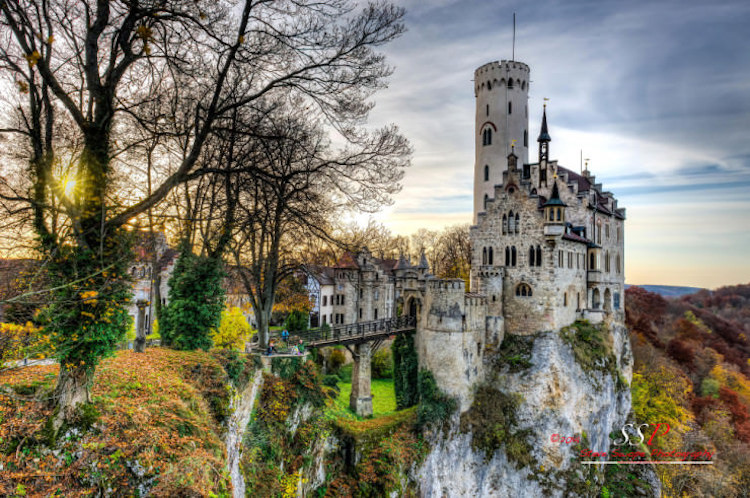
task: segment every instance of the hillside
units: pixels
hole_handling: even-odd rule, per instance
[[[640,287],[650,292],[658,294],[664,297],[679,297],[696,293],[697,292],[706,290],[698,287],[675,286],[661,285],[634,285],[626,284],[626,289],[633,287]]]
[[[75,427],[69,427],[58,441],[48,441],[45,421],[50,412],[44,401],[54,384],[57,365],[29,367],[0,376],[0,384],[10,384],[14,390],[0,395],[0,496],[129,496],[150,494],[154,496],[227,496],[229,485],[224,469],[226,454],[222,438],[222,423],[227,415],[229,406],[228,376],[215,355],[202,352],[182,352],[154,347],[141,354],[121,350],[113,358],[103,361],[97,370],[92,395],[95,408],[80,417]]]
[[[675,299],[667,299],[638,287],[626,290],[626,320],[631,333],[635,364],[632,387],[633,410],[637,420],[644,423],[669,422],[673,432],[664,442],[666,449],[713,451],[716,455],[712,466],[662,465],[656,467],[665,491],[671,496],[750,496],[750,321],[749,297],[750,285],[721,288],[712,292],[705,291]]]

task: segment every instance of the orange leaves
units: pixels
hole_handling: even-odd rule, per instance
[[[29,65],[29,67],[34,67],[38,62],[41,58],[41,54],[36,50],[33,51],[33,52],[24,56],[24,57],[27,61]]]
[[[94,430],[60,442],[57,457],[47,453],[42,443],[37,442],[49,414],[43,403],[34,401],[25,402],[0,394],[0,463],[5,471],[13,469],[14,477],[0,477],[0,495],[12,495],[19,483],[27,487],[29,496],[51,496],[60,487],[66,496],[94,495],[101,488],[128,490],[133,484],[133,473],[127,468],[136,461],[144,470],[144,480],[157,476],[158,486],[151,491],[156,496],[207,496],[226,488],[226,478],[223,474],[223,444],[220,438],[220,428],[214,418],[207,392],[223,382],[223,371],[211,355],[201,352],[180,352],[152,347],[140,355],[131,351],[122,351],[102,362],[97,370],[91,398],[100,414]],[[40,385],[39,389],[52,389],[57,365],[30,367],[0,375],[0,383],[15,386]],[[6,444],[15,444],[27,440],[18,452],[8,451]],[[83,472],[92,478],[79,479]],[[90,471],[96,467],[96,478]],[[184,479],[188,472],[191,479]]]

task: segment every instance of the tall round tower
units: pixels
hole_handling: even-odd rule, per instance
[[[478,213],[485,210],[485,199],[492,199],[494,195],[494,185],[501,183],[503,171],[507,168],[507,157],[511,152],[511,146],[515,140],[515,152],[521,164],[527,164],[529,139],[528,124],[528,95],[530,70],[526,64],[516,61],[504,61],[485,64],[476,70],[474,80],[476,103],[475,134],[474,223]]]

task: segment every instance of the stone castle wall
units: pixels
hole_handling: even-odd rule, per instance
[[[461,280],[442,280],[434,279],[428,281],[419,321],[416,344],[421,369],[427,369],[431,371],[441,389],[458,400],[461,411],[468,409],[473,399],[472,394],[473,387],[483,376],[482,358],[485,345],[486,317],[486,298],[478,296],[465,295],[465,283]]]

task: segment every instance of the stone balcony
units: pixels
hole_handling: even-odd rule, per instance
[[[547,237],[555,237],[562,236],[565,229],[564,225],[560,224],[554,224],[546,223],[544,226],[544,235]]]
[[[597,284],[605,282],[605,276],[601,270],[589,270],[587,273],[587,283],[593,283]]]

